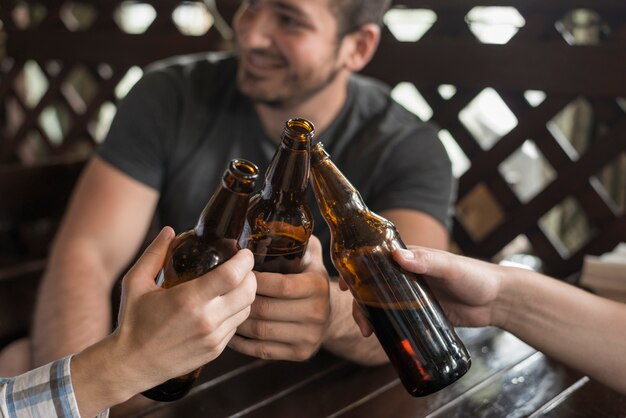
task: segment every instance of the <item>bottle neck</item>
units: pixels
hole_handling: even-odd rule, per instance
[[[310,168],[310,138],[302,139],[293,137],[284,133],[280,144],[267,170],[263,187],[262,195],[266,198],[273,194],[280,193],[288,193],[303,194],[306,190],[308,183]]]
[[[249,192],[237,192],[227,187],[226,182],[223,180],[221,185],[211,198],[203,210],[201,215],[195,228],[196,235],[200,237],[233,239],[237,240],[242,230],[245,219],[245,215],[248,205]]]
[[[327,223],[331,226],[339,227],[344,220],[361,216],[369,212],[360,194],[329,158],[323,149],[318,147],[314,147],[311,152],[311,173],[313,189],[320,206],[320,210]]]
[[[334,243],[340,243],[344,248],[367,245],[376,245],[394,238],[398,234],[392,223],[369,210],[365,204],[360,194],[329,158],[328,154],[324,151],[320,144],[316,144],[311,151],[311,169],[313,190],[319,204],[321,213],[328,224],[331,231],[331,236]]]

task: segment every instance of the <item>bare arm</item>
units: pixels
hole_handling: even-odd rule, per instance
[[[493,323],[510,332],[549,356],[557,359],[608,385],[622,393],[626,393],[626,305],[599,297],[559,281],[534,273],[523,270],[499,267],[502,280],[502,285],[495,304]]]
[[[101,339],[110,332],[110,294],[113,284],[120,273],[129,263],[139,247],[149,226],[158,197],[156,191],[132,179],[107,163],[95,157],[86,168],[77,185],[52,249],[50,260],[39,291],[33,330],[33,366],[44,364],[73,352],[77,352]]]
[[[539,350],[579,370],[593,378],[621,392],[626,394],[626,305],[601,298],[570,285],[528,270],[500,266],[443,252],[413,247],[409,258],[403,258],[400,251],[393,254],[397,261],[406,269],[429,276],[431,286],[455,326],[479,326],[494,325],[509,331]],[[366,334],[371,331],[363,317],[358,319]]]
[[[436,249],[447,250],[448,248],[449,234],[442,224],[434,218],[422,212],[406,209],[391,209],[381,213],[382,216],[394,223],[403,240],[406,245],[413,245]]]
[[[329,328],[324,343],[324,347],[334,353],[353,361],[368,365],[382,364],[389,361],[376,338],[364,339],[352,316],[353,304],[353,298],[349,292],[341,292],[337,280],[332,280],[330,294],[331,302],[331,315]],[[393,209],[382,212],[381,215],[395,224],[405,243],[443,249],[447,248],[448,234],[444,227],[436,220],[428,215],[414,210],[402,209]]]

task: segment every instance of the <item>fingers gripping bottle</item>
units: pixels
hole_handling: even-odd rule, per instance
[[[309,179],[311,141],[314,135],[314,125],[305,119],[290,119],[285,125],[280,144],[267,169],[262,189],[251,197],[243,232],[240,238],[240,246],[251,250],[255,257],[255,271],[268,271],[287,274],[298,273],[303,270],[302,260],[313,228],[313,217],[306,201],[306,191]]]
[[[347,284],[369,320],[377,337],[408,392],[414,396],[424,396],[443,388],[455,381],[467,372],[471,363],[469,355],[422,276],[402,270],[392,258],[392,250],[405,247],[393,223],[368,210],[360,195],[329,158],[322,145],[318,143],[312,147],[311,156],[312,184],[321,212],[331,231],[331,256],[333,264]]]
[[[238,239],[242,229],[250,195],[255,186],[255,182],[258,177],[258,168],[252,163],[245,160],[232,160],[223,176],[221,184],[210,199],[203,211],[195,228],[179,234],[170,245],[161,271],[156,283],[164,288],[169,288],[201,276],[232,257],[239,250]],[[201,367],[187,374],[167,381],[142,393],[146,397],[159,401],[173,401],[181,398],[188,393],[200,373]]]

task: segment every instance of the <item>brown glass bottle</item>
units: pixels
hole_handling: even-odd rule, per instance
[[[213,269],[230,258],[239,250],[238,239],[242,229],[249,199],[249,194],[254,190],[255,182],[258,177],[258,168],[250,162],[243,160],[232,160],[222,178],[222,182],[205,207],[195,228],[177,235],[168,250],[163,267],[157,279],[157,284],[166,289],[198,277]],[[201,367],[187,374],[171,379],[142,393],[146,397],[161,402],[178,400],[186,395],[199,375]]]
[[[366,313],[377,337],[408,392],[414,396],[424,396],[439,390],[460,378],[469,369],[471,362],[467,351],[422,277],[401,269],[392,257],[392,250],[405,247],[393,223],[368,210],[358,192],[332,162],[321,144],[316,144],[311,149],[312,179],[315,194],[322,214],[329,226],[331,233],[331,256],[333,264],[348,285],[354,297]]]
[[[250,249],[255,257],[255,270],[283,273],[298,273],[303,270],[302,261],[313,227],[313,217],[306,201],[306,191],[308,184],[310,168],[310,147],[314,132],[314,124],[304,119],[290,119],[285,125],[280,144],[266,172],[263,188],[251,197],[242,235],[239,242],[241,247]]]

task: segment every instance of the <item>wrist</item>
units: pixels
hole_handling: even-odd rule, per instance
[[[121,352],[115,336],[109,336],[86,349],[72,358],[71,367],[72,382],[78,406],[82,416],[94,416],[103,410],[126,401],[138,392],[134,384],[137,380],[128,375],[131,368],[126,366],[126,356]]]
[[[514,319],[524,315],[527,295],[521,290],[527,285],[524,281],[533,272],[526,269],[512,267],[496,266],[497,270],[496,276],[499,282],[499,289],[493,306],[492,317],[492,325],[496,326],[507,331],[512,331]]]
[[[497,278],[498,286],[498,290],[492,306],[491,319],[491,325],[501,328],[506,330],[509,316],[514,309],[511,305],[515,303],[515,287],[512,281],[512,277],[507,276],[506,269],[501,266],[494,265],[496,272],[495,277]]]

